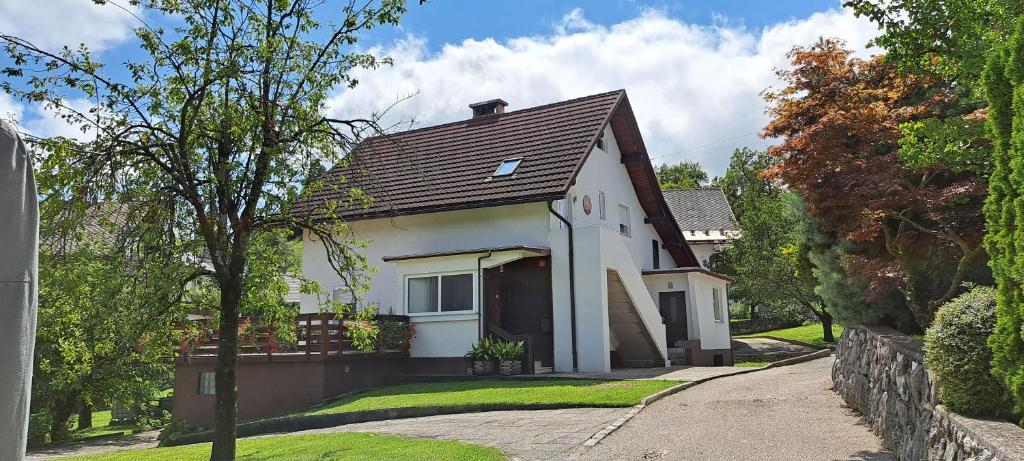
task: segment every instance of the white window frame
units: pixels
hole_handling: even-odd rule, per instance
[[[623,203],[619,203],[618,207],[619,217],[619,227],[618,227],[620,235],[628,238],[632,238],[632,217],[630,208],[627,204]],[[625,217],[626,219],[625,228],[625,232],[623,232],[623,227],[622,210],[625,209],[626,213]]]
[[[409,274],[402,275],[402,303],[405,314],[410,317],[424,317],[445,316],[474,314],[478,312],[479,308],[479,285],[476,271],[470,270],[464,270],[460,271],[451,271]],[[450,275],[470,275],[472,279],[472,310],[447,311],[441,311],[442,287],[440,277]],[[433,277],[438,278],[438,294],[437,305],[438,311],[432,312],[421,312],[413,313],[409,311],[409,290],[408,281],[412,278],[423,278],[425,277]]]
[[[713,287],[712,290],[712,295],[713,313],[715,322],[721,323],[725,321],[722,302],[722,292],[721,288]]]
[[[604,191],[598,190],[598,200],[599,216],[601,220],[607,220],[607,204],[606,195]]]

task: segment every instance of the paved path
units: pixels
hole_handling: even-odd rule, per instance
[[[151,431],[124,437],[95,440],[72,443],[30,451],[26,457],[26,461],[38,461],[61,457],[76,455],[95,454],[133,449],[150,448],[156,447],[158,443],[157,438],[159,431]]]
[[[743,367],[711,367],[689,366],[674,366],[670,367],[640,368],[632,368],[616,369],[606,373],[600,372],[560,372],[541,375],[542,377],[565,378],[610,379],[652,379],[682,381],[693,381],[750,369]],[[524,375],[522,376],[536,379],[536,375]]]
[[[794,357],[815,352],[819,349],[767,338],[733,338],[732,343],[733,356],[740,360],[749,360],[758,361],[763,360],[770,361],[774,361],[790,357]]]
[[[502,411],[425,417],[361,423],[293,433],[288,435],[349,431],[396,434],[407,436],[457,440],[500,448],[512,460],[542,460],[567,458],[571,450],[579,446],[593,435],[630,410],[632,408],[580,408],[574,409],[520,411]]]
[[[573,454],[589,460],[894,460],[881,443],[832,390],[830,373],[833,357],[798,364],[713,380],[653,403],[596,446],[586,451],[578,449]]]

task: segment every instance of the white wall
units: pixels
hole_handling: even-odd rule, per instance
[[[688,243],[688,244],[695,254],[697,260],[703,268],[708,268],[708,262],[712,254],[716,251],[717,245],[713,243]]]
[[[370,241],[365,251],[369,264],[377,268],[370,282],[370,288],[363,296],[363,305],[378,305],[383,313],[405,314],[402,276],[415,273],[457,270],[476,270],[476,255],[471,255],[387,263],[382,257],[523,245],[548,248],[549,214],[545,203],[526,204],[464,210],[351,222],[353,237]],[[420,357],[461,357],[477,339],[479,326],[476,308],[473,313],[447,314],[413,319],[417,329],[417,336],[412,342],[411,356]],[[303,275],[317,281],[329,292],[342,283],[327,261],[322,243],[311,241],[308,233],[304,236],[303,257]],[[302,295],[301,312],[317,312],[320,308],[313,295]]]
[[[683,273],[652,274],[644,276],[644,281],[648,288],[651,296],[656,304],[660,302],[659,292],[674,291],[686,291],[688,339],[700,339],[702,349],[727,349],[731,348],[728,316],[727,291],[727,281],[699,272],[687,272]],[[715,321],[712,288],[720,288],[722,297],[722,321]]]
[[[577,260],[575,266],[577,292],[578,358],[579,371],[606,372],[610,370],[610,348],[607,281],[607,269],[615,270],[666,365],[668,361],[665,329],[656,305],[651,298],[640,271],[629,259],[629,251],[617,232],[602,226],[574,227]]]
[[[640,204],[625,167],[621,162],[621,156],[612,129],[605,129],[605,152],[595,147],[584,164],[571,191],[573,198],[573,216],[576,227],[601,226],[613,230],[615,235],[619,235],[619,203],[629,206],[632,232],[630,237],[623,237],[636,265],[643,270],[653,268],[652,240],[659,240],[660,268],[673,268],[677,267],[667,250],[660,248],[661,240],[652,225],[644,223],[645,214]],[[600,219],[599,202],[599,190],[605,193],[607,205],[607,220]],[[591,197],[592,211],[588,216],[583,209],[584,195]]]
[[[689,281],[690,289],[688,297],[688,304],[697,307],[693,310],[696,315],[696,325],[698,326],[702,349],[731,349],[730,338],[727,297],[727,281],[698,272],[690,272],[686,274]],[[712,288],[720,288],[722,298],[722,321],[716,321],[714,317],[713,299]]]

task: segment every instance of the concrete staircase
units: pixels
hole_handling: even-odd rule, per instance
[[[607,270],[609,328],[613,336],[618,342],[617,353],[621,359],[623,367],[647,367],[664,366],[664,360],[621,280],[617,272],[613,270]]]

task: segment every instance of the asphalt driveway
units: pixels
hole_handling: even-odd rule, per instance
[[[653,403],[593,448],[573,452],[581,459],[596,460],[891,460],[895,458],[831,389],[831,369],[833,357],[714,380]]]

